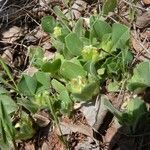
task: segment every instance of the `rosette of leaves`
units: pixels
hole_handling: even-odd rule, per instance
[[[97,48],[92,46],[93,45],[88,45],[90,46],[84,46],[82,52],[82,56],[85,61],[90,61],[94,62],[98,61],[99,57],[99,53]]]
[[[91,81],[93,82],[89,82],[89,80],[83,77],[79,76],[75,78],[70,81],[67,85],[68,90],[69,90],[76,99],[81,100],[90,100],[93,98],[91,97],[95,95],[99,92],[98,88],[100,86],[96,83],[98,82]]]
[[[96,81],[92,80],[90,82],[90,80],[87,75],[88,75],[88,73],[81,64],[79,60],[75,59],[68,61],[64,61],[60,69],[60,73],[67,82],[66,83],[66,87],[72,95],[80,100],[87,100],[91,99],[93,95],[95,95],[94,91],[95,92],[99,85]]]
[[[129,39],[129,30],[130,29],[125,26],[118,23],[113,23],[112,27],[106,22],[101,20],[97,17],[90,17],[90,28],[84,28],[83,24],[83,20],[82,18],[77,21],[74,25],[73,29],[68,30],[69,26],[67,28],[62,22],[56,21],[53,17],[46,16],[48,17],[46,18],[45,16],[42,20],[42,26],[45,32],[45,28],[51,29],[49,32],[54,39],[52,39],[52,44],[59,50],[63,53],[63,55],[68,57],[68,55],[71,57],[76,56],[80,56],[84,46],[93,45],[93,47],[96,43],[98,49],[102,48],[103,49],[108,53],[112,53],[112,52],[116,51],[116,49],[124,49]],[[47,21],[52,23],[50,24],[46,24],[47,20],[49,20]],[[55,24],[53,23],[54,21],[55,20]],[[103,56],[101,57],[105,57],[105,55]]]

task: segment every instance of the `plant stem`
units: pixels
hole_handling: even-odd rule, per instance
[[[0,63],[7,74],[9,78],[12,82],[14,85],[15,90],[18,91],[19,91],[18,87],[15,82],[8,68],[2,59],[1,57],[0,59]]]
[[[59,123],[59,121],[56,115],[54,110],[53,109],[51,98],[49,98],[49,103],[50,101],[49,105],[50,103],[49,107],[50,105],[50,110],[52,115],[54,119],[54,121],[59,130],[59,131],[62,136],[61,137],[62,141],[67,148],[68,148],[68,145],[66,141],[63,136]]]

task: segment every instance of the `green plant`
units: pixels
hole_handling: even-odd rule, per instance
[[[103,96],[102,98],[102,102],[105,108],[106,107],[111,113],[115,114],[114,115],[117,119],[120,124],[123,125],[127,126],[129,130],[129,134],[133,134],[135,133],[140,121],[142,117],[149,113],[145,103],[139,98],[137,97],[133,99],[129,100],[131,101],[126,102],[126,109],[122,111],[117,110],[110,102],[107,98]],[[146,117],[145,119],[147,119]]]
[[[130,78],[128,86],[129,90],[134,91],[143,91],[145,88],[150,87],[150,78],[149,80],[150,72],[150,62],[148,61],[146,62],[142,62],[135,67],[133,71],[133,75],[131,79]]]
[[[70,113],[72,109],[73,105],[76,101],[86,100],[91,100],[93,96],[97,95],[100,91],[100,86],[106,79],[110,77],[114,79],[119,80],[122,78],[122,74],[126,71],[128,65],[132,60],[132,54],[128,50],[129,30],[126,26],[116,23],[111,26],[106,22],[101,20],[97,17],[91,16],[90,21],[90,27],[86,29],[83,25],[83,20],[84,19],[80,18],[73,27],[66,23],[62,22],[65,16],[60,16],[63,18],[57,21],[51,16],[45,16],[42,20],[42,26],[45,32],[47,32],[50,34],[52,45],[57,51],[53,59],[51,60],[43,60],[43,52],[38,47],[35,54],[30,55],[31,65],[37,67],[39,71],[36,74],[40,72],[41,76],[41,83],[44,83],[45,76],[50,79],[45,82],[46,83],[50,83],[46,89],[44,85],[39,84],[39,80],[34,77],[23,76],[18,85],[20,90],[24,92],[28,89],[28,93],[23,93],[32,97],[37,95],[41,88],[49,92],[49,96],[54,98],[54,105],[58,104],[60,112],[65,112]],[[33,86],[28,87],[30,83]],[[27,84],[27,80],[29,80],[29,84]]]
[[[65,114],[70,115],[73,109],[74,103],[78,101],[88,101],[93,99],[97,94],[101,93],[101,86],[108,78],[116,82],[113,83],[119,83],[126,76],[125,73],[128,69],[128,65],[132,60],[132,55],[129,49],[129,39],[130,37],[129,28],[119,23],[115,23],[111,25],[99,18],[99,16],[91,16],[89,20],[89,25],[85,28],[83,18],[80,18],[77,22],[70,24],[68,19],[63,14],[57,6],[54,9],[55,14],[59,15],[59,20],[57,20],[51,16],[46,16],[42,18],[41,23],[43,30],[50,35],[52,45],[56,50],[55,57],[49,60],[44,59],[44,53],[41,47],[31,47],[29,55],[29,62],[30,66],[36,67],[37,71],[32,75],[22,74],[20,79],[15,82],[8,68],[1,58],[0,62],[3,67],[8,78],[8,81],[1,76],[0,77],[0,83],[5,86],[0,88],[0,99],[2,110],[1,127],[2,137],[4,145],[7,145],[7,141],[11,141],[15,145],[15,140],[20,139],[24,140],[29,139],[36,133],[32,126],[32,115],[36,113],[38,110],[45,109],[49,110],[55,122],[58,127],[59,120],[58,116]],[[103,12],[106,16],[109,11],[113,11],[116,4],[116,0],[108,10],[106,7],[108,0],[103,8]],[[19,121],[13,125],[10,118],[17,112],[19,115]],[[15,91],[15,95],[12,100],[12,95],[9,95],[7,90],[3,87],[6,87]],[[119,85],[111,91],[117,91],[119,87]],[[118,118],[121,113],[118,112]],[[8,130],[8,125],[11,130]],[[20,132],[16,131],[19,129]]]

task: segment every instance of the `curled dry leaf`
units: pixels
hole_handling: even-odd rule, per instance
[[[81,124],[76,125],[71,123],[60,122],[60,127],[63,135],[70,134],[68,133],[74,132],[78,132],[88,136],[92,138],[93,139],[94,139],[93,134],[93,129],[89,126],[88,126]],[[57,130],[57,134],[60,135],[62,134],[58,131],[60,130]]]
[[[26,74],[30,76],[32,76],[39,70],[37,68],[30,66],[23,72]]]
[[[148,11],[144,13],[140,16],[137,16],[136,22],[136,26],[139,28],[144,28],[149,26],[150,24],[150,11]]]
[[[96,117],[96,116],[98,109],[99,106],[93,103],[82,103],[82,108],[81,106],[80,110],[84,115],[87,121],[90,126],[93,126],[96,120],[95,121]]]
[[[34,114],[33,117],[36,123],[41,127],[46,127],[50,122],[50,120],[46,117],[39,114]]]
[[[23,149],[28,150],[34,150],[35,148],[33,143],[25,143]]]
[[[8,47],[9,48],[5,50],[1,57],[2,57],[2,58],[7,65],[11,66],[13,59],[12,49]]]
[[[25,40],[28,42],[35,43],[33,42],[37,42],[37,41],[42,39],[48,36],[48,34],[43,31],[40,27],[37,27],[34,29],[29,33],[25,36]]]
[[[150,4],[150,0],[142,0],[142,2],[145,6],[149,6]]]
[[[94,142],[89,138],[87,138],[87,140],[82,141],[78,143],[77,144],[74,149],[77,150],[100,150],[99,145],[99,144],[92,143]]]
[[[74,1],[74,3],[71,8],[70,10],[66,9],[62,12],[66,15],[67,18],[72,19],[70,18],[75,19],[79,19],[81,16],[82,11],[84,11],[86,9],[87,5],[87,3],[85,1],[81,0],[78,0]]]
[[[136,34],[132,33],[132,35],[131,39],[132,45],[135,51],[136,55],[138,55],[138,58],[141,60],[146,60],[150,58],[150,54],[149,50],[150,46],[149,48],[150,44],[149,46],[150,43],[148,42],[142,43],[138,36]],[[148,40],[149,36],[147,32],[145,35],[145,39],[146,37]],[[142,34],[141,35],[142,37]]]
[[[104,141],[107,143],[110,143],[113,139],[113,138],[117,132],[120,126],[119,126],[115,120],[114,121],[109,128],[108,128],[106,133],[104,137]]]
[[[50,4],[52,0],[39,0],[39,5],[42,7],[46,7]]]
[[[23,32],[22,28],[15,26],[11,27],[9,30],[5,31],[2,35],[3,37],[3,41],[10,43],[12,43],[19,39],[23,34]]]

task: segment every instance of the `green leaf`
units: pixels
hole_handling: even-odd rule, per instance
[[[83,18],[80,18],[76,23],[73,29],[73,32],[77,34],[79,38],[80,37],[83,35]]]
[[[105,51],[101,51],[100,55],[102,59],[103,58],[107,56],[107,55],[111,54],[112,41],[111,40],[111,34],[109,33],[107,34],[105,34],[102,38],[102,40],[100,44],[100,49],[103,49]]]
[[[34,76],[39,83],[46,87],[50,87],[50,78],[48,74],[44,72],[39,71],[35,73]]]
[[[108,57],[104,63],[103,62],[102,68],[105,68],[107,71],[108,75],[110,75],[114,74],[118,75],[118,78],[120,74],[117,73],[120,71],[121,67],[121,63],[122,59],[119,57],[114,58],[116,57]]]
[[[15,102],[12,100],[10,96],[3,94],[4,95],[0,95],[0,104],[2,102],[4,106],[5,104],[5,108],[8,114],[9,114],[17,110],[17,106]],[[2,115],[0,112],[0,117]]]
[[[36,67],[41,67],[41,66],[43,63],[44,53],[41,47],[32,47],[30,48],[29,59],[30,65],[32,65]]]
[[[19,129],[20,127],[19,131],[16,131],[16,135],[15,136],[17,140],[26,140],[30,139],[34,136],[35,132],[34,128],[33,130],[33,125],[31,119],[28,117],[30,116],[25,113],[23,111],[21,114],[19,125]]]
[[[3,123],[3,125],[5,129],[6,134],[8,134],[11,138],[12,140],[14,137],[14,129],[11,122],[10,115],[9,117],[7,110],[8,112],[8,107],[7,109],[5,105],[4,107],[4,104],[2,100],[0,104],[1,104],[0,114],[2,115],[0,117]]]
[[[61,65],[61,60],[59,59],[57,59],[52,62],[45,62],[47,63],[43,64],[42,69],[42,71],[52,73],[52,74],[56,73],[59,69]]]
[[[4,124],[2,120],[0,118],[0,130],[1,128],[0,132],[2,137],[1,136],[0,143],[0,148],[3,149],[9,150],[10,148],[8,138],[4,128],[5,128],[3,124]]]
[[[122,50],[121,54],[122,52],[122,56],[123,66],[125,66],[131,63],[133,59],[133,54],[131,53],[132,52],[127,49],[123,49],[125,50]]]
[[[65,41],[67,49],[69,50],[72,55],[77,56],[81,55],[81,52],[83,48],[83,43],[79,38],[77,35],[78,34],[72,33],[70,33],[67,37],[66,35]]]
[[[130,81],[129,79],[129,84],[128,86],[129,90],[133,91],[134,90],[138,89],[139,88],[143,88],[150,87],[150,77],[149,79],[150,75],[150,61],[146,62],[143,62],[137,65],[135,69],[134,67],[133,75],[131,79]]]
[[[25,108],[30,112],[32,113],[36,113],[37,112],[39,107],[38,106],[38,105],[34,103],[34,101],[27,99],[24,98],[20,99],[18,97],[17,102],[17,104],[24,107]]]
[[[52,85],[55,90],[59,93],[65,90],[66,90],[65,86],[60,82],[55,79],[54,78],[51,82]]]
[[[93,76],[96,77],[97,76],[97,72],[95,67],[95,63],[93,62],[88,61],[86,64],[85,62],[84,69]]]
[[[124,25],[118,23],[114,23],[116,24],[113,24],[112,29],[112,45],[111,49],[113,49],[110,51],[116,51],[116,48],[124,49],[126,45],[128,40],[129,40],[130,36],[129,28]]]
[[[108,15],[109,12],[113,12],[117,5],[117,0],[105,0],[104,5],[103,3],[102,11],[104,15]]]
[[[137,123],[138,122],[140,117],[144,114],[148,112],[146,106],[146,105],[143,100],[139,99],[141,98],[135,97],[137,98],[131,99],[131,100],[127,102],[127,110],[123,113],[122,118],[122,123],[127,124],[131,126],[133,131],[135,130]]]
[[[29,96],[33,96],[35,94],[37,87],[37,82],[35,78],[27,75],[23,75],[19,83],[18,82],[18,87],[20,91],[21,92],[26,95]]]
[[[13,78],[13,76],[12,76],[10,71],[8,67],[4,62],[4,61],[0,56],[0,64],[6,73],[9,78],[12,82],[14,86],[14,88],[17,92],[18,90],[17,86]],[[6,82],[6,84],[8,83],[4,80],[3,79],[2,77],[0,80],[2,80],[3,83],[3,80],[5,84]]]
[[[58,51],[60,52],[64,50],[65,46],[65,45],[66,44],[61,41],[57,39],[53,39],[55,38],[51,39],[51,42],[53,45],[57,50]]]
[[[8,94],[8,92],[5,88],[0,86],[0,95],[3,94]]]
[[[93,24],[91,28],[92,28],[93,31],[92,32],[97,36],[95,37],[99,38],[100,41],[104,35],[108,33],[111,33],[111,27],[107,22],[97,19],[96,20]]]
[[[56,23],[54,17],[50,16],[44,16],[41,20],[41,24],[44,31],[50,33],[52,33],[54,28],[56,25]]]
[[[115,81],[113,82],[111,82],[108,86],[108,91],[111,92],[118,92],[119,88],[119,83]]]
[[[102,95],[101,99],[102,103],[114,116],[120,121],[122,121],[122,113],[119,111],[113,106],[105,95]]]
[[[81,93],[72,93],[74,97],[78,98],[80,100],[86,101],[87,100],[91,100],[92,96],[96,95],[98,92],[98,83],[97,82],[93,82],[88,84],[82,89]]]
[[[138,99],[137,97],[127,102],[127,113],[130,113],[136,116],[136,117],[143,113],[147,112],[147,109],[145,104],[144,101],[139,98]]]
[[[66,24],[64,25],[68,24],[68,19],[63,13],[59,7],[60,6],[55,6],[53,9],[59,19],[64,23]]]
[[[61,111],[64,113],[70,114],[70,113],[72,109],[71,106],[72,108],[72,100],[71,100],[69,95],[67,91],[65,90],[66,91],[62,91],[59,96],[58,98],[61,100]]]
[[[70,80],[79,76],[86,76],[87,73],[86,72],[81,65],[79,65],[69,61],[65,61],[62,65],[60,71],[61,75],[65,78]]]

